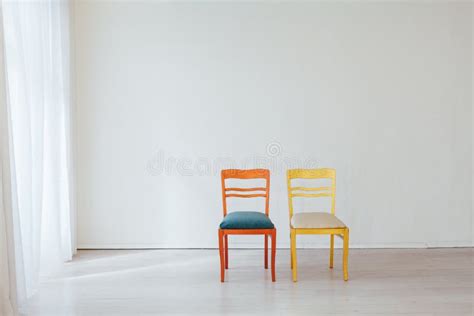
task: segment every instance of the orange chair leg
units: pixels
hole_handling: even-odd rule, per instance
[[[224,255],[223,242],[224,236],[223,231],[219,229],[218,235],[219,239],[219,246],[220,264],[220,270],[221,282],[224,282],[224,272],[225,274],[224,268],[225,264],[224,259]]]
[[[274,229],[272,233],[271,241],[272,241],[271,259],[272,281],[275,282],[276,280],[275,266],[276,248],[276,229]]]
[[[264,268],[267,269],[268,269],[268,235],[265,234],[264,237]]]
[[[228,269],[228,235],[225,235],[225,248],[224,246],[225,250],[225,269]]]

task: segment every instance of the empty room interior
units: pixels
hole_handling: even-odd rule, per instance
[[[470,1],[415,0],[411,1],[262,1],[0,0],[0,316],[41,315],[474,315],[473,117],[474,2]]]

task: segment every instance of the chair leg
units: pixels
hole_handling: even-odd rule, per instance
[[[223,231],[220,228],[218,232],[219,242],[219,246],[220,264],[220,270],[221,282],[224,282],[224,272],[225,274],[224,268],[225,264],[224,259],[224,247],[223,243],[224,235]]]
[[[224,244],[225,242],[224,250],[225,248],[225,269],[228,269],[228,262],[229,264],[228,257],[228,235],[225,235]]]
[[[292,241],[291,232],[290,234],[290,268],[293,269],[293,253],[291,249],[292,249],[291,246],[291,239]]]
[[[271,240],[272,244],[271,255],[271,268],[272,278],[272,282],[275,282],[276,280],[275,262],[276,256],[276,229],[274,229],[272,233]]]
[[[344,281],[347,281],[348,279],[348,264],[349,244],[349,230],[350,229],[346,228],[344,233],[343,248],[343,267],[344,277]]]
[[[330,236],[330,251],[329,268],[332,269],[333,267],[334,251],[334,236],[332,233]]]
[[[295,229],[291,229],[291,253],[293,270],[292,271],[293,281],[296,282],[297,282],[297,266],[296,247],[296,231]]]
[[[265,234],[264,237],[264,268],[267,269],[268,269],[268,235]]]

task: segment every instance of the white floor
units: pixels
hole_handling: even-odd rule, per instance
[[[118,315],[217,314],[320,315],[473,315],[473,248],[460,248],[455,249],[365,250],[351,250],[349,266],[350,280],[345,283],[342,278],[340,249],[336,251],[334,271],[328,268],[328,250],[298,250],[299,283],[293,283],[290,278],[289,251],[285,249],[277,250],[277,283],[271,283],[270,270],[263,270],[263,250],[230,250],[229,257],[230,264],[225,283],[219,282],[219,263],[217,250],[160,250],[80,251],[78,255],[66,268],[62,276],[42,282],[40,290],[23,311],[25,315]]]

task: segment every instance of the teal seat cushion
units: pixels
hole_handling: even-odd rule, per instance
[[[220,229],[273,229],[274,225],[268,217],[264,213],[251,211],[238,211],[236,212],[232,212],[227,214],[224,218],[220,225]]]

